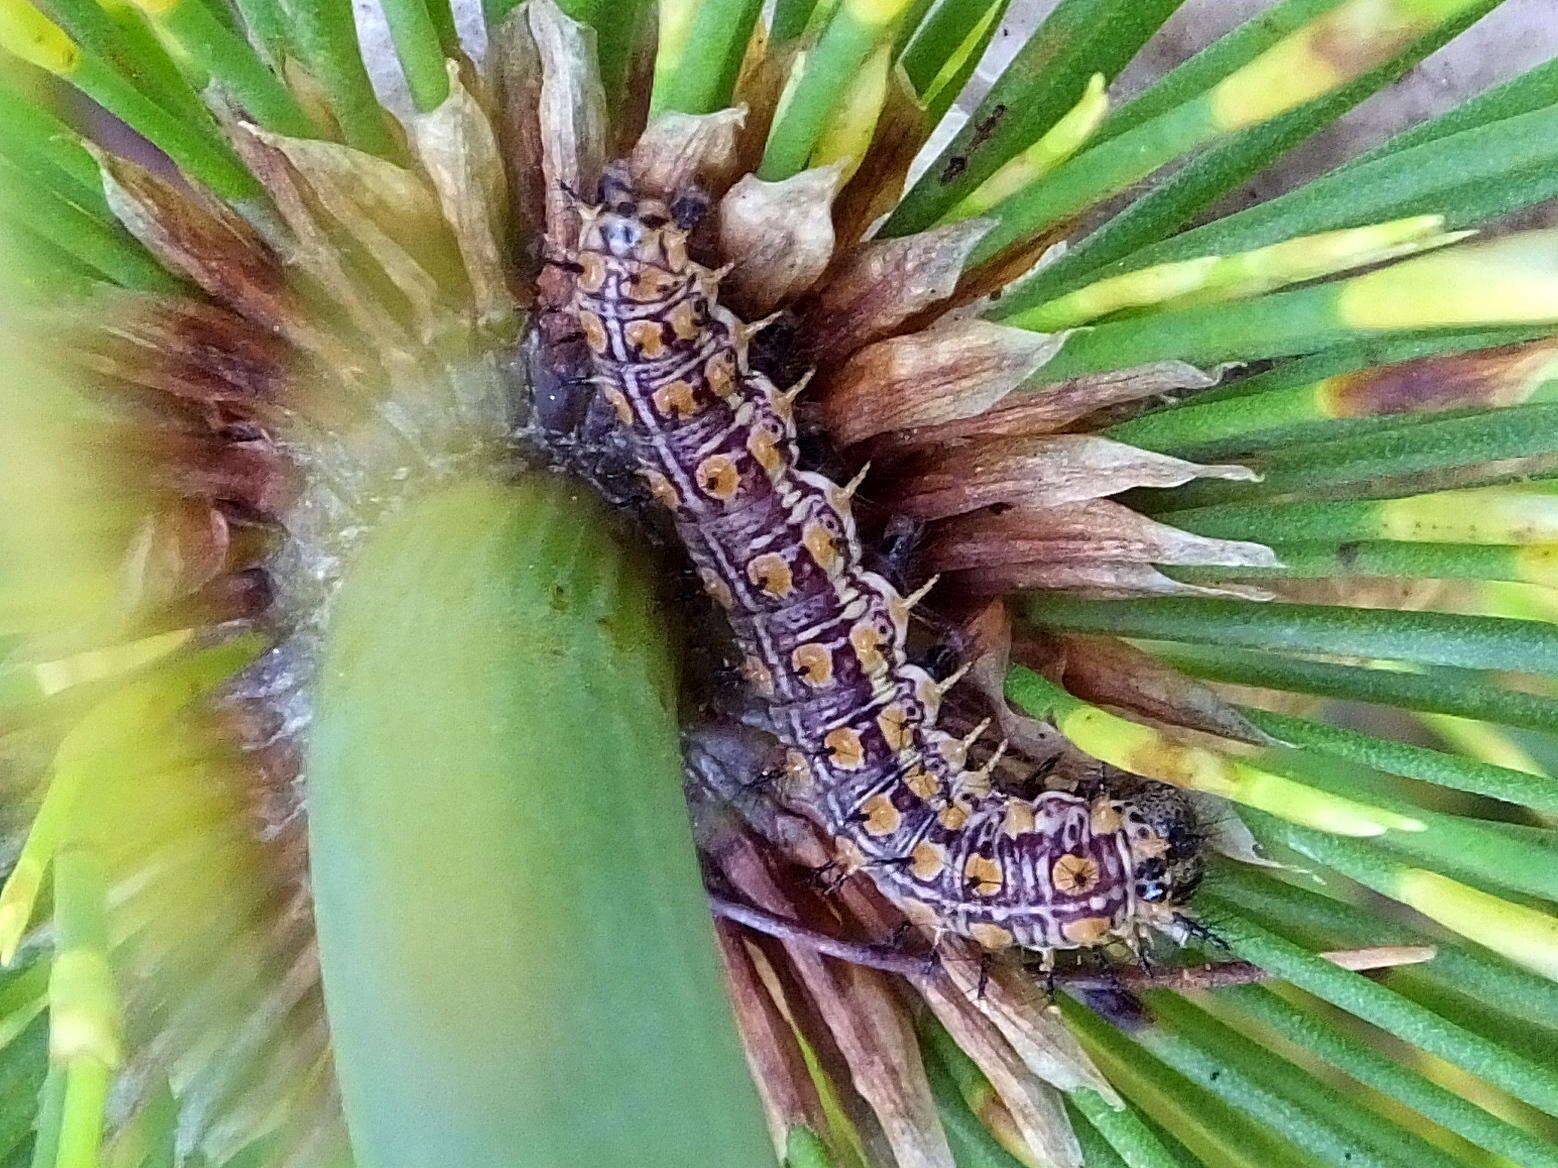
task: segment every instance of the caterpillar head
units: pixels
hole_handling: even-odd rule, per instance
[[[1133,868],[1136,899],[1166,921],[1194,894],[1204,875],[1203,848],[1206,832],[1189,798],[1177,788],[1157,782],[1144,782],[1131,793],[1128,817],[1135,861]]]
[[[676,267],[687,235],[708,208],[707,198],[697,191],[681,194],[671,203],[641,194],[634,186],[623,163],[616,163],[606,169],[600,181],[598,205],[586,222],[582,247],[597,249],[618,258]]]

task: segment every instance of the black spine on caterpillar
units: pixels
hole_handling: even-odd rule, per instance
[[[850,489],[798,468],[789,398],[747,364],[750,328],[716,303],[716,276],[687,258],[686,233],[661,202],[639,198],[614,171],[603,181],[601,205],[581,208],[574,309],[597,372],[596,383],[629,434],[629,448],[650,491],[667,509],[709,595],[724,609],[745,658],[743,672],[762,696],[791,760],[785,798],[828,830],[847,869],[863,869],[917,924],[970,937],[988,948],[1067,949],[1135,938],[1146,924],[1175,931],[1178,906],[1200,878],[1194,819],[1184,799],[1154,783],[1143,797],[1089,799],[1060,791],[1023,799],[992,788],[987,768],[968,769],[964,742],[936,728],[941,686],[905,658],[908,601],[886,580],[865,568],[850,514]]]

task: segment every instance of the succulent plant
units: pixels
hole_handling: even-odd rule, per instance
[[[987,87],[979,77],[1010,0],[494,0],[459,26],[447,0],[388,0],[366,17],[344,0],[0,0],[0,173],[10,365],[0,437],[1,777],[9,869],[0,903],[0,1167],[762,1165],[808,1168],[1558,1165],[1557,646],[1550,578],[1558,547],[1558,235],[1506,223],[1558,194],[1558,61],[1540,65],[1269,200],[1233,210],[1224,199],[1499,6],[1499,0],[1279,0],[1127,98],[1115,82],[1181,0],[1060,0]],[[854,492],[863,527],[927,593],[927,625],[965,664],[947,716],[995,770],[988,715],[1011,745],[996,782],[1074,784],[1095,773],[1171,782],[1197,800],[1208,872],[1184,947],[1084,952],[1047,968],[912,927],[863,872],[829,875],[828,841],[775,797],[767,740],[725,717],[711,690],[745,690],[595,401],[568,296],[580,211],[613,161],[647,194],[710,203],[690,242],[794,399],[810,458]]]

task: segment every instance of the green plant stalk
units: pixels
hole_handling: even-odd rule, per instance
[[[442,37],[426,0],[383,0],[383,8],[398,58],[416,109],[424,114],[437,108],[449,97],[450,87]]]
[[[1172,578],[1189,582],[1274,578],[1299,579],[1394,578],[1488,580],[1545,583],[1558,566],[1558,546],[1550,544],[1521,548],[1505,545],[1470,545],[1377,541],[1299,543],[1275,542],[1268,544],[1280,559],[1280,565],[1249,568],[1168,567],[1164,569]]]
[[[462,42],[450,0],[426,0],[426,7],[437,33],[444,57],[452,57],[464,51]]]
[[[290,6],[289,40],[320,85],[342,131],[346,143],[354,148],[394,160],[404,153],[387,126],[385,113],[375,95],[361,56],[350,0],[298,0]]]
[[[648,593],[646,570],[615,542],[609,518],[587,495],[542,476],[513,487],[474,483],[442,488],[376,529],[340,585],[325,643],[321,691],[311,746],[311,853],[325,994],[348,1125],[360,1168],[450,1163],[469,1168],[592,1164],[765,1164],[772,1154],[716,972],[711,927],[682,797],[671,647]],[[430,1122],[426,1099],[440,1100]]]
[[[1158,1023],[1133,1033],[1133,1038],[1165,1063],[1259,1123],[1278,1131],[1324,1162],[1343,1168],[1355,1165],[1456,1168],[1462,1163],[1408,1130],[1393,1130],[1382,1140],[1382,1119],[1299,1067],[1265,1049],[1176,994],[1154,993],[1145,1000]]]
[[[761,10],[761,0],[665,0],[660,7],[660,32],[650,110],[651,119],[665,112],[704,114],[727,108],[750,37]]]
[[[1062,0],[1021,48],[962,129],[903,198],[883,228],[884,236],[901,236],[925,230],[1025,148],[1040,138],[1072,105],[1094,72],[1112,80],[1183,0]]]
[[[293,47],[290,32],[290,21],[279,0],[234,0],[247,34],[267,61],[279,70],[284,60],[293,55]]]
[[[56,1168],[58,1141],[64,1109],[67,1080],[64,1068],[51,1067],[39,1093],[35,1126],[36,1132],[30,1164],[31,1168]]]
[[[785,179],[805,169],[832,115],[875,47],[890,37],[907,0],[840,0],[819,41],[806,55],[804,64],[781,100],[756,173],[758,178],[772,182]]]
[[[292,137],[317,137],[320,133],[293,96],[247,42],[221,22],[200,0],[177,0],[165,8],[160,0],[138,0],[163,32],[186,51],[197,64],[230,91],[240,106],[262,126]]]
[[[1538,621],[1384,609],[1278,603],[1259,605],[1213,598],[1181,597],[1100,601],[1055,593],[1028,599],[1022,610],[1029,621],[1076,631],[1264,650],[1380,658],[1469,668],[1558,674],[1558,627]]]
[[[1418,257],[1366,275],[1239,302],[1169,310],[1100,325],[1074,333],[1056,357],[1042,368],[1030,384],[1054,383],[1079,376],[1167,360],[1185,360],[1208,368],[1228,361],[1264,359],[1309,353],[1373,333],[1474,325],[1539,323],[1558,316],[1558,306],[1541,299],[1481,303],[1456,299],[1455,292],[1480,257],[1496,244]],[[1441,259],[1455,256],[1454,270],[1443,268]],[[1502,258],[1512,258],[1512,248],[1499,248]]]
[[[152,100],[174,118],[207,127],[211,124],[210,113],[201,101],[189,76],[171,57],[162,42],[155,37],[135,7],[122,0],[59,0],[49,7],[80,44],[131,82],[136,90]]]
[[[1280,288],[1443,247],[1464,237],[1464,233],[1443,233],[1441,216],[1431,215],[1294,238],[1268,247],[1222,256],[1207,256],[1153,267],[1106,278],[1007,318],[1008,325],[1051,333],[1084,325],[1112,316],[1122,319],[1159,311],[1246,299]],[[1335,404],[1338,410],[1348,402],[1343,399]]]
[[[1276,159],[1331,124],[1366,99],[1385,88],[1503,1],[1479,0],[1474,6],[1416,40],[1381,64],[1331,92],[1262,123],[1233,133],[1157,182],[1034,279],[1034,288],[1019,288],[1020,303],[996,306],[1001,317],[1038,302],[1041,290],[1065,284],[1067,292],[1085,282],[1085,274],[1161,240],[1271,164]],[[1346,227],[1400,217],[1381,215],[1378,219],[1354,219]]]
[[[1389,155],[1499,121],[1558,104],[1558,61],[1548,61],[1499,85],[1467,99],[1434,118],[1410,127],[1356,158],[1345,161],[1339,170],[1367,164]]]
[[[1085,1168],[1127,1168],[1124,1160],[1077,1108],[1071,1100],[1066,1099],[1067,1115],[1079,1143]]]
[[[591,22],[596,34],[596,53],[604,91],[612,111],[616,112],[627,96],[632,55],[648,31],[648,23],[656,18],[654,10],[647,0],[612,0],[603,4]]]
[[[838,1168],[829,1153],[825,1142],[814,1132],[802,1125],[791,1129],[787,1137],[783,1168]]]
[[[1392,706],[1401,709],[1439,713],[1531,729],[1558,732],[1558,700],[1489,684],[1477,679],[1351,666],[1228,649],[1214,651],[1175,645],[1153,646],[1154,655],[1184,672],[1201,679]]]
[[[923,97],[951,59],[956,56],[973,31],[979,28],[991,12],[1004,9],[1003,0],[942,0],[920,21],[916,21],[912,6],[900,26],[899,39],[908,38],[899,59],[914,90]]]
[[[1093,280],[1157,264],[1259,248],[1291,237],[1420,214],[1443,213],[1448,228],[1462,228],[1551,197],[1558,185],[1552,171],[1558,154],[1553,135],[1558,122],[1558,107],[1551,106],[1467,130],[1327,175],[1289,193],[1102,264],[1084,262],[1090,249],[1079,248],[1077,261],[1060,261],[1002,299],[994,315],[1014,314]]]
[[[217,194],[232,200],[254,198],[261,192],[258,183],[227,146],[216,135],[208,119],[196,129],[156,104],[98,59],[83,54],[77,68],[68,75],[67,80],[164,151],[191,179],[205,184]]]
[[[1544,776],[1374,736],[1302,718],[1241,706],[1239,711],[1260,729],[1280,740],[1339,759],[1452,789],[1473,793],[1539,811],[1558,814],[1558,781]]]
[[[118,998],[108,960],[109,938],[106,876],[96,859],[78,839],[59,853],[54,860],[54,921],[59,936],[49,984],[50,1062],[64,1070],[65,1084],[57,1138],[56,1168],[96,1168],[104,1130],[108,1090],[122,1056]]]
[[[53,115],[0,83],[0,155],[10,160],[23,175],[22,182],[37,181],[106,224],[112,217],[103,195],[101,177],[96,160],[85,150],[77,133]],[[26,197],[19,189],[12,198]]]
[[[1218,991],[1218,1003],[1231,1006],[1306,1049],[1353,1078],[1405,1104],[1442,1127],[1487,1150],[1533,1168],[1555,1168],[1558,1157],[1549,1143],[1482,1109],[1346,1033],[1261,986],[1240,986]]]
[[[976,247],[969,262],[976,265],[1121,191],[1174,159],[1232,132],[1259,125],[1336,89],[1391,58],[1404,32],[1420,36],[1474,8],[1493,7],[1499,0],[1346,0],[1334,10],[1319,15],[1199,95],[1087,151],[1054,174],[1011,196],[991,211],[998,224]],[[1331,38],[1347,38],[1350,50],[1344,56],[1327,48]]]
[[[1220,936],[1241,957],[1404,1040],[1453,1063],[1550,1115],[1558,1108],[1558,1072],[1513,1055],[1485,1037],[1465,1031],[1365,977],[1340,968],[1259,926],[1217,894],[1202,893],[1201,902],[1211,912]]]
[[[1465,417],[1444,417],[1415,421],[1378,432],[1289,448],[1266,456],[1259,463],[1260,481],[1246,484],[1192,483],[1171,492],[1174,508],[1206,506],[1236,498],[1241,501],[1316,487],[1364,483],[1405,475],[1552,453],[1557,443],[1558,403],[1545,402],[1479,412]]]
[[[1005,687],[1007,698],[1035,717],[1050,719],[1062,735],[1087,754],[1129,772],[1233,800],[1324,830],[1352,836],[1376,836],[1391,831],[1421,831],[1418,819],[1384,811],[1368,804],[1336,798],[1218,751],[1176,739],[1160,729],[1125,719],[1069,695],[1060,687],[1023,666],[1014,666],[1006,672]]]
[[[115,70],[101,53],[77,45],[60,27],[25,0],[5,0],[0,5],[0,49],[69,82],[165,152],[191,178],[205,183],[218,193],[233,200],[257,195],[259,186],[217,132],[213,121],[203,108],[173,114]],[[84,7],[85,0],[74,0],[80,12],[92,12],[91,20],[100,27],[104,44],[113,42],[115,24],[96,7]]]
[[[1280,362],[1267,371],[1250,377],[1236,378],[1194,394],[1193,402],[1197,405],[1253,394],[1288,388],[1363,369],[1389,365],[1414,358],[1490,348],[1540,339],[1552,334],[1550,326],[1508,326],[1494,329],[1410,331],[1356,338],[1297,359]]]
[[[28,1023],[15,1032],[0,1055],[0,1162],[13,1162],[18,1155],[25,1152],[28,1139],[32,1132],[38,1106],[38,1097],[48,1074],[48,1029],[46,1019],[35,1011]],[[47,973],[40,962],[40,972]]]

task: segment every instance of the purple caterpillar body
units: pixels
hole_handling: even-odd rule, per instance
[[[1027,800],[991,788],[989,769],[969,770],[964,742],[935,727],[942,686],[905,658],[908,601],[887,580],[863,567],[846,488],[798,468],[789,398],[747,365],[748,327],[716,303],[717,276],[687,258],[685,232],[660,202],[638,199],[622,180],[608,175],[601,206],[582,208],[573,309],[596,367],[598,385],[626,429],[639,473],[672,520],[710,596],[725,611],[744,658],[743,672],[762,696],[791,760],[784,798],[827,830],[846,869],[864,869],[913,922],[971,938],[988,948],[1058,949],[1134,940],[1146,923],[1170,929],[1175,907],[1200,876],[1188,807],[1169,790],[1140,799],[1049,792]]]

